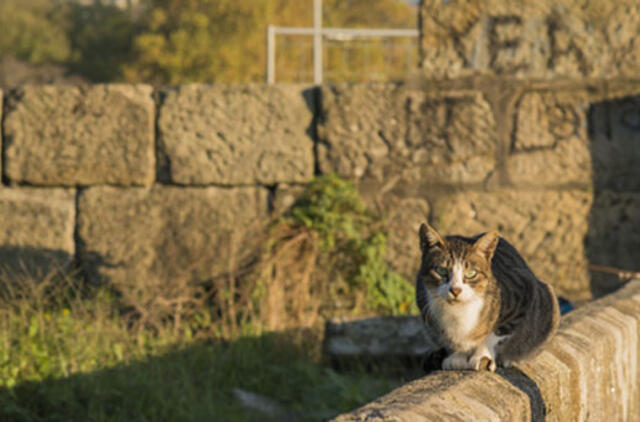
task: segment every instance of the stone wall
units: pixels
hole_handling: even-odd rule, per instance
[[[347,85],[322,87],[322,121],[319,128],[318,163],[320,171],[334,171],[357,182],[370,203],[389,217],[391,250],[390,261],[404,274],[414,274],[419,261],[419,253],[415,239],[420,222],[426,218],[441,232],[470,235],[496,228],[520,250],[539,276],[554,285],[559,293],[579,301],[611,291],[618,285],[616,280],[588,273],[588,262],[640,270],[634,251],[640,246],[640,238],[635,231],[640,219],[634,207],[639,193],[640,170],[634,162],[640,158],[640,81],[626,79],[571,82],[563,81],[524,81],[487,76],[476,76],[448,81],[424,79],[401,85]]]
[[[622,78],[574,81],[560,80],[537,81],[478,75],[448,80],[417,78],[403,84],[345,84],[313,88],[297,85],[191,85],[156,91],[146,86],[108,85],[83,86],[29,86],[3,93],[0,211],[4,225],[0,246],[2,266],[22,267],[22,261],[40,272],[77,262],[90,280],[134,283],[133,278],[167,282],[177,276],[211,276],[227,270],[231,252],[240,258],[270,216],[290,206],[300,188],[317,173],[335,172],[355,182],[370,206],[388,218],[390,263],[412,280],[420,258],[415,234],[420,223],[426,220],[444,233],[473,234],[495,228],[520,249],[537,273],[565,296],[579,301],[611,291],[618,285],[617,280],[588,272],[588,262],[640,270],[634,251],[640,250],[640,169],[640,80]]]
[[[420,5],[421,59],[419,75],[404,87],[378,92],[385,99],[367,107],[370,112],[353,127],[334,118],[324,122],[325,136],[320,138],[328,152],[319,156],[320,168],[334,169],[366,186],[373,201],[395,218],[395,263],[414,270],[417,254],[407,241],[418,227],[415,217],[427,210],[431,224],[442,231],[468,234],[496,228],[519,249],[539,276],[554,285],[557,292],[578,301],[610,292],[621,286],[613,277],[588,271],[589,262],[639,271],[640,225],[640,169],[636,164],[640,156],[640,78],[636,75],[640,64],[640,4],[633,0],[610,2],[598,0],[422,0]],[[640,399],[638,355],[640,351],[640,281],[634,281],[617,292],[563,316],[558,334],[535,358],[495,374],[486,372],[442,371],[410,383],[353,412],[337,417],[336,421],[518,420],[527,421],[640,420]],[[361,105],[356,87],[324,88],[333,105],[325,115],[345,116]],[[365,144],[357,134],[367,132]],[[389,116],[381,121],[373,116]]]
[[[558,333],[535,358],[509,369],[499,369],[496,373],[468,371],[440,371],[402,386],[388,394],[350,413],[337,417],[334,422],[363,421],[496,421],[633,421],[640,420],[640,368],[637,363],[640,350],[640,281],[636,279],[616,293],[582,307],[563,317]]]
[[[0,266],[5,278],[25,271],[35,277],[77,264],[90,282],[106,282],[129,286],[159,286],[185,279],[207,279],[229,271],[230,261],[240,262],[272,214],[276,187],[280,184],[307,183],[314,174],[316,92],[303,86],[216,86],[194,85],[158,91],[144,85],[98,85],[90,86],[25,86],[2,95],[2,185],[0,189]]]

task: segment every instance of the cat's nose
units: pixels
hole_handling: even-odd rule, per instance
[[[459,287],[450,287],[449,292],[455,297],[457,297],[461,292],[461,288]]]

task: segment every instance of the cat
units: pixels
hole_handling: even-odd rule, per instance
[[[484,370],[495,371],[497,367],[509,367],[513,363],[533,356],[556,331],[560,317],[558,303],[552,287],[537,278],[514,247],[493,231],[471,237],[455,236],[442,237],[427,224],[421,224],[419,234],[422,259],[416,282],[416,301],[430,336],[447,352],[441,367],[446,370]]]

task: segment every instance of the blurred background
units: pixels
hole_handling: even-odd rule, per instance
[[[5,30],[0,45],[0,86],[8,87],[26,83],[121,82],[161,85],[201,82],[245,83],[266,81],[267,25],[294,27],[311,27],[313,23],[313,2],[290,0],[26,0],[3,0],[0,6],[0,23]],[[417,65],[417,37],[336,37],[324,39],[325,82],[402,80],[408,71]],[[416,31],[417,1],[403,0],[323,0],[323,26],[338,28],[408,28]],[[292,34],[276,36],[276,70],[279,82],[311,82],[313,78],[312,36]]]

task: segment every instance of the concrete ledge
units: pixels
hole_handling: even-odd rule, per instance
[[[640,376],[638,363],[640,318],[640,280],[634,280],[614,294],[584,306],[564,317],[557,335],[536,357],[509,370],[501,370],[497,373],[452,371],[441,371],[407,384],[376,400],[350,413],[338,416],[334,421],[379,421],[486,420],[523,421],[536,420],[559,421],[607,420],[614,421],[640,420]]]

